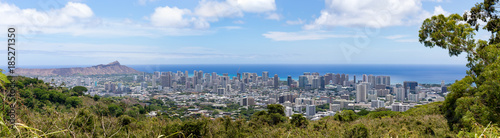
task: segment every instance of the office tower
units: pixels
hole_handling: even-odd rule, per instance
[[[346,78],[345,74],[341,74],[340,79],[338,83],[341,85],[345,85],[343,84]]]
[[[385,83],[383,84],[390,86],[390,76],[385,76],[384,81],[385,79]]]
[[[152,78],[151,82],[152,80],[152,87],[155,88],[156,86],[156,79],[157,81],[156,76],[157,75],[153,74]]]
[[[198,73],[195,69],[193,72],[193,86],[197,86],[195,85],[198,84]]]
[[[363,74],[362,77],[362,82],[368,82],[368,76],[365,74]]]
[[[210,73],[205,73],[205,80],[207,83],[208,85],[211,81]]]
[[[286,117],[289,117],[293,115],[293,111],[292,108],[287,106],[285,109],[285,113]]]
[[[275,74],[274,77],[274,88],[277,89],[278,89],[279,85],[279,79],[277,74]]]
[[[375,86],[376,85],[381,85],[382,83],[382,76],[376,76]]]
[[[306,116],[314,116],[316,113],[315,109],[316,109],[315,105],[307,105],[306,108]]]
[[[225,93],[225,88],[220,87],[220,88],[217,89],[217,94],[220,95],[224,95]]]
[[[319,78],[315,77],[314,77],[312,81],[312,88],[315,89],[320,87],[320,82]]]
[[[302,88],[306,88],[304,87],[308,84],[308,80],[307,76],[303,75],[299,76],[299,87]]]
[[[198,92],[202,92],[203,88],[203,85],[199,84],[198,83],[195,87],[195,90]]]
[[[412,81],[404,81],[404,82],[403,86],[406,94],[405,93],[405,98],[408,98],[409,95],[407,94],[416,94],[417,90],[416,92],[416,87],[418,86],[418,82]]]
[[[389,103],[389,105],[392,105],[393,101],[393,97],[395,96],[388,94],[386,96],[386,101],[390,102]]]
[[[241,94],[242,93],[245,92],[246,88],[245,85],[246,84],[241,82],[239,87],[240,89]]]
[[[247,106],[248,104],[248,99],[246,98],[242,98],[240,102],[240,106]]]
[[[216,72],[212,72],[212,80],[216,83],[218,83],[218,76]]]
[[[333,74],[329,73],[328,72],[325,76],[325,82],[327,85],[330,84],[330,80],[331,82],[333,78]]]
[[[263,71],[262,74],[262,78],[264,82],[268,80],[269,79],[269,75],[268,71]]]
[[[226,88],[228,81],[228,76],[222,76],[221,80],[222,78],[221,82],[222,80],[222,87],[225,88]]]
[[[405,100],[405,89],[403,88],[395,88],[396,98],[396,100],[401,102]]]
[[[340,78],[340,74],[335,74],[333,78],[333,83],[336,84],[341,84],[339,83],[341,76]]]
[[[241,74],[239,73],[237,73],[237,79],[240,80],[241,80]]]
[[[293,82],[292,77],[289,75],[287,78],[287,84],[290,88],[291,86],[291,85]]]
[[[330,111],[336,112],[341,110],[340,104],[330,104],[329,112]]]
[[[320,89],[325,89],[325,85],[326,85],[325,81],[325,77],[324,76],[320,76],[319,78],[320,84]]]
[[[374,77],[371,73],[368,77],[368,82],[370,86],[370,88],[374,87],[376,83],[376,79],[375,76]]]
[[[203,79],[203,71],[201,69],[198,73],[198,79],[201,79],[199,80]]]
[[[356,75],[353,75],[353,80],[354,84],[358,83],[356,81]]]
[[[367,90],[367,84],[365,83],[360,83],[362,84],[358,84],[357,87],[356,92],[357,90],[356,95],[356,102],[358,103],[363,102],[367,102],[366,98]]]
[[[162,74],[161,78],[161,82],[163,87],[171,87],[172,78],[171,74],[172,76],[171,72],[166,72]]]
[[[248,97],[247,100],[248,105],[255,105],[255,101],[254,98],[250,97]]]

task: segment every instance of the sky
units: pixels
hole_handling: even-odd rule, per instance
[[[450,57],[446,49],[425,47],[418,42],[418,31],[424,19],[440,14],[448,15],[454,13],[463,14],[479,1],[463,0],[118,0],[44,0],[36,1],[0,0],[0,26],[6,34],[9,27],[16,27],[16,58],[18,67],[34,65],[89,65],[104,64],[115,61],[126,65],[157,64],[457,64],[466,65],[465,55]],[[0,43],[7,45],[7,35],[0,35]],[[489,35],[479,34],[475,38],[487,39]],[[7,54],[6,46],[0,52]],[[2,58],[5,64],[7,59]]]

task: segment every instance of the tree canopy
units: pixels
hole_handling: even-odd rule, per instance
[[[449,87],[450,92],[447,96],[443,106],[445,116],[451,129],[459,130],[464,129],[469,130],[477,123],[485,126],[491,123],[498,125],[500,122],[500,64],[500,36],[499,32],[500,20],[495,6],[498,6],[498,0],[484,0],[484,2],[478,3],[468,12],[466,12],[461,16],[458,14],[452,14],[448,16],[441,15],[437,15],[427,19],[423,23],[419,32],[419,42],[430,48],[437,46],[448,50],[450,56],[457,56],[462,53],[466,54],[468,63],[466,65],[469,69],[466,76]],[[488,40],[482,40],[473,37],[479,32],[492,34]]]

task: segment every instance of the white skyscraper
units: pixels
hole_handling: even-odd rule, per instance
[[[404,88],[395,88],[396,96],[396,100],[401,102],[404,101],[405,97],[405,93]]]
[[[356,95],[356,102],[367,102],[366,98],[367,90],[367,83],[362,83],[358,85],[357,84]]]
[[[287,110],[285,110],[285,114],[288,118],[289,117],[293,115],[293,109],[292,108],[287,106],[285,109]]]
[[[315,105],[307,105],[306,110],[306,116],[314,116],[316,113],[315,109],[316,109]]]

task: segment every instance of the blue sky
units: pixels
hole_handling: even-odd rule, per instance
[[[29,65],[86,65],[103,64],[117,60],[124,64],[276,64],[461,64],[465,65],[466,61],[465,56],[449,57],[446,50],[437,48],[429,49],[418,42],[418,32],[421,22],[432,15],[456,13],[462,14],[479,1],[460,0],[456,1],[446,0],[292,0],[129,0],[112,1],[82,0],[57,0],[35,1],[0,0],[0,26],[6,30],[10,25],[16,27],[18,35],[18,66]],[[6,35],[0,35],[0,43],[6,44]],[[479,34],[476,38],[487,39],[487,35]]]

